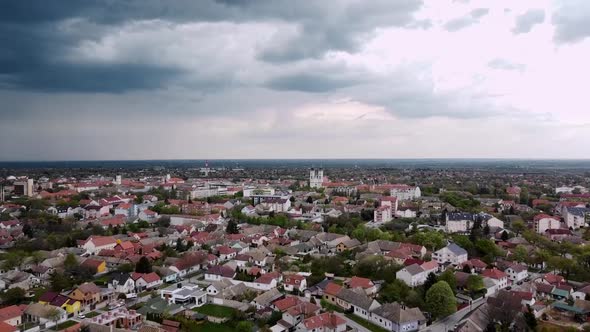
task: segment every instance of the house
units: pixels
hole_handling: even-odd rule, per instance
[[[421,189],[417,186],[412,186],[400,184],[396,185],[392,185],[390,191],[390,196],[396,197],[399,201],[408,200],[412,200],[421,197]]]
[[[378,290],[376,285],[370,279],[354,276],[351,279],[346,282],[347,287],[353,289],[359,288],[364,290],[367,295],[371,296],[376,294]]]
[[[135,310],[129,309],[122,307],[120,307],[113,310],[106,312],[100,314],[100,315],[90,318],[90,324],[97,324],[104,327],[110,331],[124,331],[135,330],[139,327],[143,320],[143,316]],[[116,329],[115,327],[121,327]]]
[[[368,320],[372,310],[380,306],[379,302],[367,296],[365,292],[361,289],[349,289],[340,287],[335,296],[330,293],[337,288],[326,290],[325,295],[336,299],[336,304],[346,310],[350,310],[356,315],[364,319]]]
[[[339,316],[333,313],[324,313],[319,315],[305,319],[301,324],[298,324],[295,330],[297,332],[344,332],[346,329],[346,321]]]
[[[590,296],[590,284],[580,288],[572,293],[572,298],[575,300],[584,300],[588,297],[586,296]]]
[[[111,279],[108,284],[108,288],[113,290],[118,293],[126,294],[135,293],[135,281],[130,277],[132,276],[128,273],[116,272],[111,275]]]
[[[487,264],[479,259],[475,258],[466,261],[460,265],[462,269],[466,266],[470,267],[471,273],[479,273],[484,270],[487,266]]]
[[[106,262],[103,260],[88,258],[83,263],[82,261],[81,266],[87,268],[95,274],[105,273],[106,271]]]
[[[63,322],[67,319],[67,313],[64,309],[50,305],[51,304],[32,303],[24,310],[23,315],[23,323],[34,323],[47,326],[46,327],[53,326]]]
[[[16,305],[11,305],[13,306],[8,306],[1,309],[0,310],[0,322],[1,322],[5,323],[14,327],[16,327],[22,324],[22,317],[23,311],[20,307]]]
[[[471,229],[473,225],[474,221],[474,215],[470,213],[460,213],[447,213],[446,218],[446,222],[445,231],[448,233],[464,233]]]
[[[182,283],[179,283],[160,290],[160,297],[168,302],[168,303],[173,304],[184,305],[188,307],[199,307],[207,303],[207,293],[199,288],[197,285],[191,284],[182,285]]]
[[[259,310],[270,307],[271,303],[272,303],[276,300],[284,296],[278,289],[274,288],[273,288],[257,296],[252,302],[256,307],[258,311]]]
[[[135,286],[135,292],[141,292],[145,290],[155,288],[163,284],[162,280],[159,275],[154,272],[148,273],[139,273],[135,272],[131,274],[131,278],[134,280]]]
[[[508,275],[505,273],[495,268],[491,268],[493,269],[487,269],[483,271],[482,271],[481,275],[484,277],[490,278],[491,279],[495,282],[496,286],[496,290],[505,289],[508,285]]]
[[[418,331],[423,326],[426,321],[425,317],[419,308],[407,308],[405,305],[396,302],[385,304],[375,309],[371,312],[370,321],[375,324],[389,331],[400,332]]]
[[[98,254],[102,250],[109,249],[113,249],[117,245],[117,241],[111,236],[90,236],[87,240],[80,242],[78,247],[86,250],[89,254],[94,255]]]
[[[528,270],[526,266],[526,265],[516,263],[512,263],[506,268],[504,272],[508,275],[508,279],[512,281],[513,283],[521,281],[527,278],[528,276]]]
[[[80,301],[82,307],[90,307],[92,310],[95,305],[101,301],[101,293],[100,288],[93,283],[88,283],[88,282],[79,286],[70,293],[69,297],[75,300]]]
[[[205,280],[208,281],[218,281],[224,279],[234,279],[236,275],[236,274],[235,270],[227,266],[223,265],[216,265],[207,269],[205,273]]]
[[[407,285],[411,287],[415,287],[423,284],[426,280],[426,276],[422,267],[418,264],[414,264],[407,266],[396,272],[396,279],[400,280],[407,284]]]
[[[361,245],[360,241],[356,239],[345,239],[336,246],[336,250],[337,252],[341,252],[349,250],[356,248]]]
[[[39,303],[43,304],[47,304],[64,309],[69,314],[77,314],[81,309],[81,305],[80,301],[72,299],[64,295],[54,292],[45,292],[39,299]]]
[[[282,275],[277,272],[270,272],[263,275],[256,279],[251,283],[248,284],[249,287],[265,291],[277,287],[278,283],[282,280]]]
[[[454,243],[450,243],[445,247],[437,251],[432,254],[432,259],[436,261],[441,265],[445,264],[449,264],[457,266],[465,262],[468,258],[468,254],[466,250]]]
[[[533,217],[534,225],[534,229],[536,233],[543,234],[549,229],[560,229],[560,220],[558,217],[552,216],[545,214],[540,214]]]
[[[285,290],[285,291],[290,292],[298,291],[299,292],[303,292],[307,287],[307,282],[305,276],[296,274],[292,274],[288,275],[283,276],[283,286]]]

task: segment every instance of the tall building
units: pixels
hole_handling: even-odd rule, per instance
[[[19,181],[14,183],[14,194],[18,196],[25,196],[32,197],[34,193],[33,189],[33,185],[34,185],[33,179],[26,179],[28,180]]]
[[[115,184],[117,185],[121,185],[122,183],[122,176],[120,175],[116,175],[115,180]]]
[[[313,168],[310,169],[309,184],[311,188],[322,188],[324,174],[323,176],[323,169],[321,168],[317,169]]]

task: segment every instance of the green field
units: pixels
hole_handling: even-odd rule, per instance
[[[100,315],[100,313],[93,311],[91,312],[90,312],[86,314],[85,315],[86,318],[92,318]]]
[[[204,322],[204,323],[196,325],[195,324],[195,328],[190,327],[191,332],[229,332],[234,331],[234,329],[226,324],[217,324],[208,322]]]
[[[193,310],[199,313],[209,316],[217,317],[222,318],[230,318],[234,315],[235,309],[228,307],[212,304],[206,304],[201,307],[195,308]]]
[[[77,324],[77,322],[69,320],[64,322],[60,324],[59,324],[55,327],[52,329],[57,331],[62,330],[68,328]]]

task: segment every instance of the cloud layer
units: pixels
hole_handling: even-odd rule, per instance
[[[42,8],[30,0],[0,2],[0,101],[0,160],[207,158],[369,157],[382,158],[407,157],[586,157],[588,152],[572,143],[587,139],[590,116],[585,108],[590,72],[586,63],[590,55],[590,7],[584,2],[537,0],[517,1],[390,0],[366,1],[357,0],[317,1],[190,1],[186,0],[78,1],[63,0]],[[550,133],[542,150],[538,149],[539,133]]]

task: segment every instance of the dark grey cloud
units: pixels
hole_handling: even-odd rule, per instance
[[[331,91],[354,85],[358,83],[348,78],[342,78],[332,77],[328,75],[322,75],[307,73],[297,73],[299,74],[285,75],[274,78],[267,82],[266,86],[274,90],[296,91],[318,93],[328,92]]]
[[[543,23],[545,19],[545,11],[542,9],[531,9],[516,18],[516,24],[512,31],[516,34],[525,33],[530,32],[534,25]]]
[[[83,40],[97,40],[107,29],[116,29],[127,22],[156,19],[174,23],[195,22],[279,22],[296,26],[300,33],[283,40],[278,47],[260,48],[259,59],[273,63],[318,58],[330,50],[354,51],[367,36],[380,26],[411,26],[413,22],[413,13],[422,6],[421,0],[402,0],[394,1],[382,0],[367,2],[361,1],[339,0],[335,3],[319,1],[306,2],[283,0],[269,2],[260,0],[243,1],[141,0],[116,1],[104,0],[65,0],[52,2],[51,5],[41,6],[34,0],[8,0],[0,2],[0,39],[2,46],[0,53],[0,86],[9,86],[15,89],[91,91],[121,91],[137,89],[155,88],[174,81],[176,75],[181,75],[177,68],[133,63],[122,63],[111,66],[76,63],[65,57],[67,50]],[[78,20],[86,22],[86,29],[77,31],[63,31],[59,26],[68,20]],[[141,71],[143,78],[131,76]],[[114,85],[109,88],[109,81]],[[279,35],[278,39],[287,37]]]
[[[479,19],[483,17],[489,13],[489,9],[485,8],[478,8],[471,11],[468,15],[461,17],[456,18],[449,21],[445,23],[444,27],[447,31],[452,32],[458,31],[465,28],[475,24],[479,22]]]
[[[568,43],[578,42],[590,36],[590,14],[590,2],[585,0],[568,0],[570,1],[565,1],[557,8],[552,17],[552,22],[555,27],[555,40],[559,42]]]

